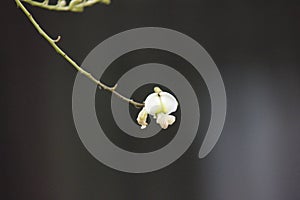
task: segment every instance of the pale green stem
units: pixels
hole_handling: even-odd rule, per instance
[[[56,51],[59,54],[64,57],[64,59],[68,61],[72,66],[82,74],[102,88],[111,92],[123,100],[137,107],[142,107],[145,105],[142,103],[136,102],[133,100],[125,97],[116,91],[117,83],[114,87],[110,87],[101,82],[95,78],[88,72],[83,69],[65,53],[56,43],[60,40],[60,36],[56,39],[55,40],[49,37],[46,32],[42,29],[29,12],[21,2],[20,0],[15,0],[17,5],[18,5],[28,18],[37,30],[49,43]]]

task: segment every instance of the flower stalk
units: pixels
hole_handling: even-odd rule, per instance
[[[61,38],[59,35],[56,39],[52,39],[39,25],[28,10],[25,7],[20,0],[15,0],[16,4],[20,8],[30,21],[41,36],[47,40],[48,42],[56,51],[59,54],[67,61],[78,71],[89,79],[101,88],[105,90],[109,91],[121,99],[137,107],[144,107],[144,103],[140,103],[126,97],[125,97],[116,91],[117,84],[111,87],[103,83],[98,80],[90,73],[86,71],[82,68],[62,50],[57,44]],[[28,3],[34,6],[38,6],[43,8],[55,10],[68,11],[79,12],[83,11],[84,7],[93,5],[94,4],[100,2],[108,4],[110,0],[72,0],[67,7],[63,1],[65,0],[60,0],[54,9],[53,5],[49,5],[47,0],[42,3],[36,2],[29,0],[24,0],[24,2]]]

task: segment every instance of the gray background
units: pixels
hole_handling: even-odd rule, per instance
[[[98,5],[88,9],[82,14],[52,12],[29,7],[33,14],[47,31],[54,37],[59,33],[62,37],[60,45],[80,64],[91,49],[110,36],[125,30],[145,26],[154,26],[170,28],[186,34],[196,40],[207,50],[218,66],[223,78],[227,93],[228,107],[227,118],[221,138],[209,156],[200,161],[197,156],[203,136],[199,134],[193,144],[181,158],[166,168],[152,173],[142,174],[129,174],[110,169],[99,162],[90,155],[80,141],[73,122],[71,101],[73,83],[76,73],[36,32],[20,10],[17,9],[13,0],[2,6],[1,57],[1,105],[2,109],[0,159],[1,199],[156,199],[180,199],[229,200],[233,199],[286,200],[300,199],[299,115],[300,83],[299,55],[300,13],[300,3],[289,1],[266,1],[257,3],[253,1],[182,1],[177,0],[123,1],[116,0],[109,6]],[[136,52],[137,56],[117,60],[103,78],[108,83],[113,83],[114,79],[109,79],[118,67],[129,66],[137,62],[146,62],[155,52]],[[193,72],[187,70],[186,74],[192,82],[202,82],[197,91],[203,91],[202,108],[209,107],[204,84]],[[123,142],[123,136],[114,140],[129,149],[145,148],[137,142]],[[175,65],[179,62],[174,56],[162,54],[154,56],[163,63],[168,62]],[[98,91],[95,99],[109,101],[109,94]],[[110,112],[104,108],[98,107],[99,112]],[[208,120],[204,116],[203,131]],[[162,137],[158,142],[170,140]],[[118,137],[112,132],[110,137]],[[204,110],[208,117],[210,112]]]

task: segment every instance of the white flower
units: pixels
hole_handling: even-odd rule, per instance
[[[175,116],[169,114],[176,111],[178,106],[178,103],[175,97],[170,94],[171,93],[161,91],[160,87],[155,87],[154,90],[155,92],[151,94],[146,98],[144,107],[140,112],[137,118],[137,122],[140,124],[142,129],[143,129],[148,125],[146,121],[148,114],[152,115],[156,120],[157,123],[160,124],[161,128],[165,129],[170,125],[172,125],[175,121],[176,120]]]

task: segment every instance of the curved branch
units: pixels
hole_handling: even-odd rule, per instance
[[[49,43],[56,51],[59,54],[64,57],[64,59],[68,61],[73,67],[81,73],[100,87],[111,92],[123,100],[137,107],[142,107],[145,105],[142,103],[136,102],[133,100],[123,96],[119,93],[116,90],[117,85],[110,87],[101,82],[94,77],[88,72],[86,71],[82,68],[64,52],[56,43],[60,40],[61,36],[58,36],[58,38],[54,40],[48,36],[46,32],[42,29],[29,12],[21,2],[20,0],[15,0],[17,5],[18,5],[28,18],[37,30]]]
[[[61,11],[81,12],[83,11],[85,7],[91,6],[97,3],[101,3],[108,4],[110,3],[110,0],[71,0],[69,4],[67,6],[65,0],[58,0],[57,4],[55,5],[49,5],[49,0],[44,0],[44,2],[39,2],[32,0],[21,0],[31,5],[50,10]]]

